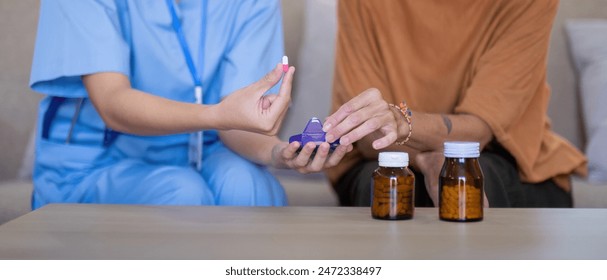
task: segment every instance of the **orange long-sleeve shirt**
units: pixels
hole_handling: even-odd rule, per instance
[[[340,106],[366,89],[372,87],[378,88],[387,102],[395,104],[405,99],[412,110],[440,114],[471,114],[479,117],[489,125],[495,138],[516,160],[522,181],[534,183],[553,178],[565,189],[569,191],[568,176],[573,172],[587,174],[586,159],[582,153],[565,140],[552,132],[547,114],[550,90],[546,82],[547,53],[552,23],[558,7],[558,0],[422,0],[346,0],[338,3],[338,29],[335,78],[332,111],[337,110]],[[333,184],[363,156],[356,149],[343,159],[339,165],[326,172]]]

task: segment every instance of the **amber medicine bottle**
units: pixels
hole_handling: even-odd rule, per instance
[[[444,142],[444,149],[445,160],[439,178],[439,216],[441,220],[462,222],[479,221],[483,220],[483,199],[484,195],[483,176],[478,159],[480,154],[478,142]]]
[[[415,179],[414,175],[408,168],[409,159],[407,153],[401,152],[381,152],[379,155],[379,167],[373,172],[372,204],[371,209],[372,217],[376,219],[391,220],[401,220],[413,218],[414,212],[414,183]]]

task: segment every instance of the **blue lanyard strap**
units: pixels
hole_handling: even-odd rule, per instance
[[[202,73],[198,73],[191,54],[180,22],[176,12],[173,0],[166,0],[166,2],[172,18],[172,26],[177,36],[189,70],[192,76],[194,83],[194,95],[196,104],[202,104]],[[189,144],[190,148],[188,156],[190,164],[194,165],[197,170],[202,170],[203,131],[198,131],[191,134]],[[199,60],[201,71],[204,67],[204,53],[207,11],[207,0],[202,1],[200,40],[199,55]]]
[[[198,72],[191,54],[180,22],[176,12],[173,0],[166,0],[166,3],[169,9],[172,19],[172,26],[176,34],[187,64],[189,70],[192,76],[195,86],[200,87],[202,86],[201,73]],[[200,67],[203,68],[204,64],[203,57],[204,59],[204,52],[206,19],[207,1],[202,1],[202,22],[200,46],[200,53],[199,57],[200,63]]]

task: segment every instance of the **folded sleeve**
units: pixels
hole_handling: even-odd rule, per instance
[[[80,1],[64,0],[41,0],[39,20],[30,80],[30,85],[33,90],[49,95],[69,97],[82,97],[86,95],[80,76],[100,72],[117,72],[130,76],[129,55],[129,48],[121,22],[119,5],[113,0]]]
[[[496,136],[505,135],[510,128],[514,124],[533,108],[529,108],[530,105],[537,105],[541,94],[547,93],[546,74],[547,53],[552,25],[557,9],[558,1],[549,0],[543,1],[511,1],[504,7],[500,16],[499,24],[490,40],[485,43],[485,50],[482,54],[474,70],[472,81],[465,93],[463,99],[455,109],[455,113],[467,113],[477,115],[486,121],[491,127]],[[535,108],[534,111],[545,111],[547,108]],[[539,127],[545,123],[538,123]]]
[[[219,81],[223,82],[220,93],[221,98],[260,79],[280,62],[284,52],[283,34],[281,10],[279,2],[275,0],[253,1],[242,2],[237,15],[235,29],[222,63]],[[269,92],[277,92],[278,84]]]
[[[543,1],[527,0],[529,1],[509,1],[502,9],[499,20],[493,34],[487,42],[474,70],[471,82],[459,104],[455,109],[455,113],[472,114],[484,120],[490,127],[496,140],[515,157],[523,179],[527,181],[538,181],[537,165],[546,143],[547,138],[551,137],[547,116],[547,109],[550,93],[546,80],[547,53],[552,25],[558,6],[558,1],[549,0]],[[540,179],[547,179],[543,175]]]

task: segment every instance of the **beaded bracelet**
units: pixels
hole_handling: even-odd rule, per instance
[[[410,109],[408,107],[405,101],[401,101],[398,106],[393,104],[389,104],[389,106],[398,109],[402,114],[404,116],[407,123],[409,129],[407,137],[402,141],[398,142],[398,141],[394,143],[398,145],[403,145],[409,141],[411,137],[412,133],[412,113]]]

